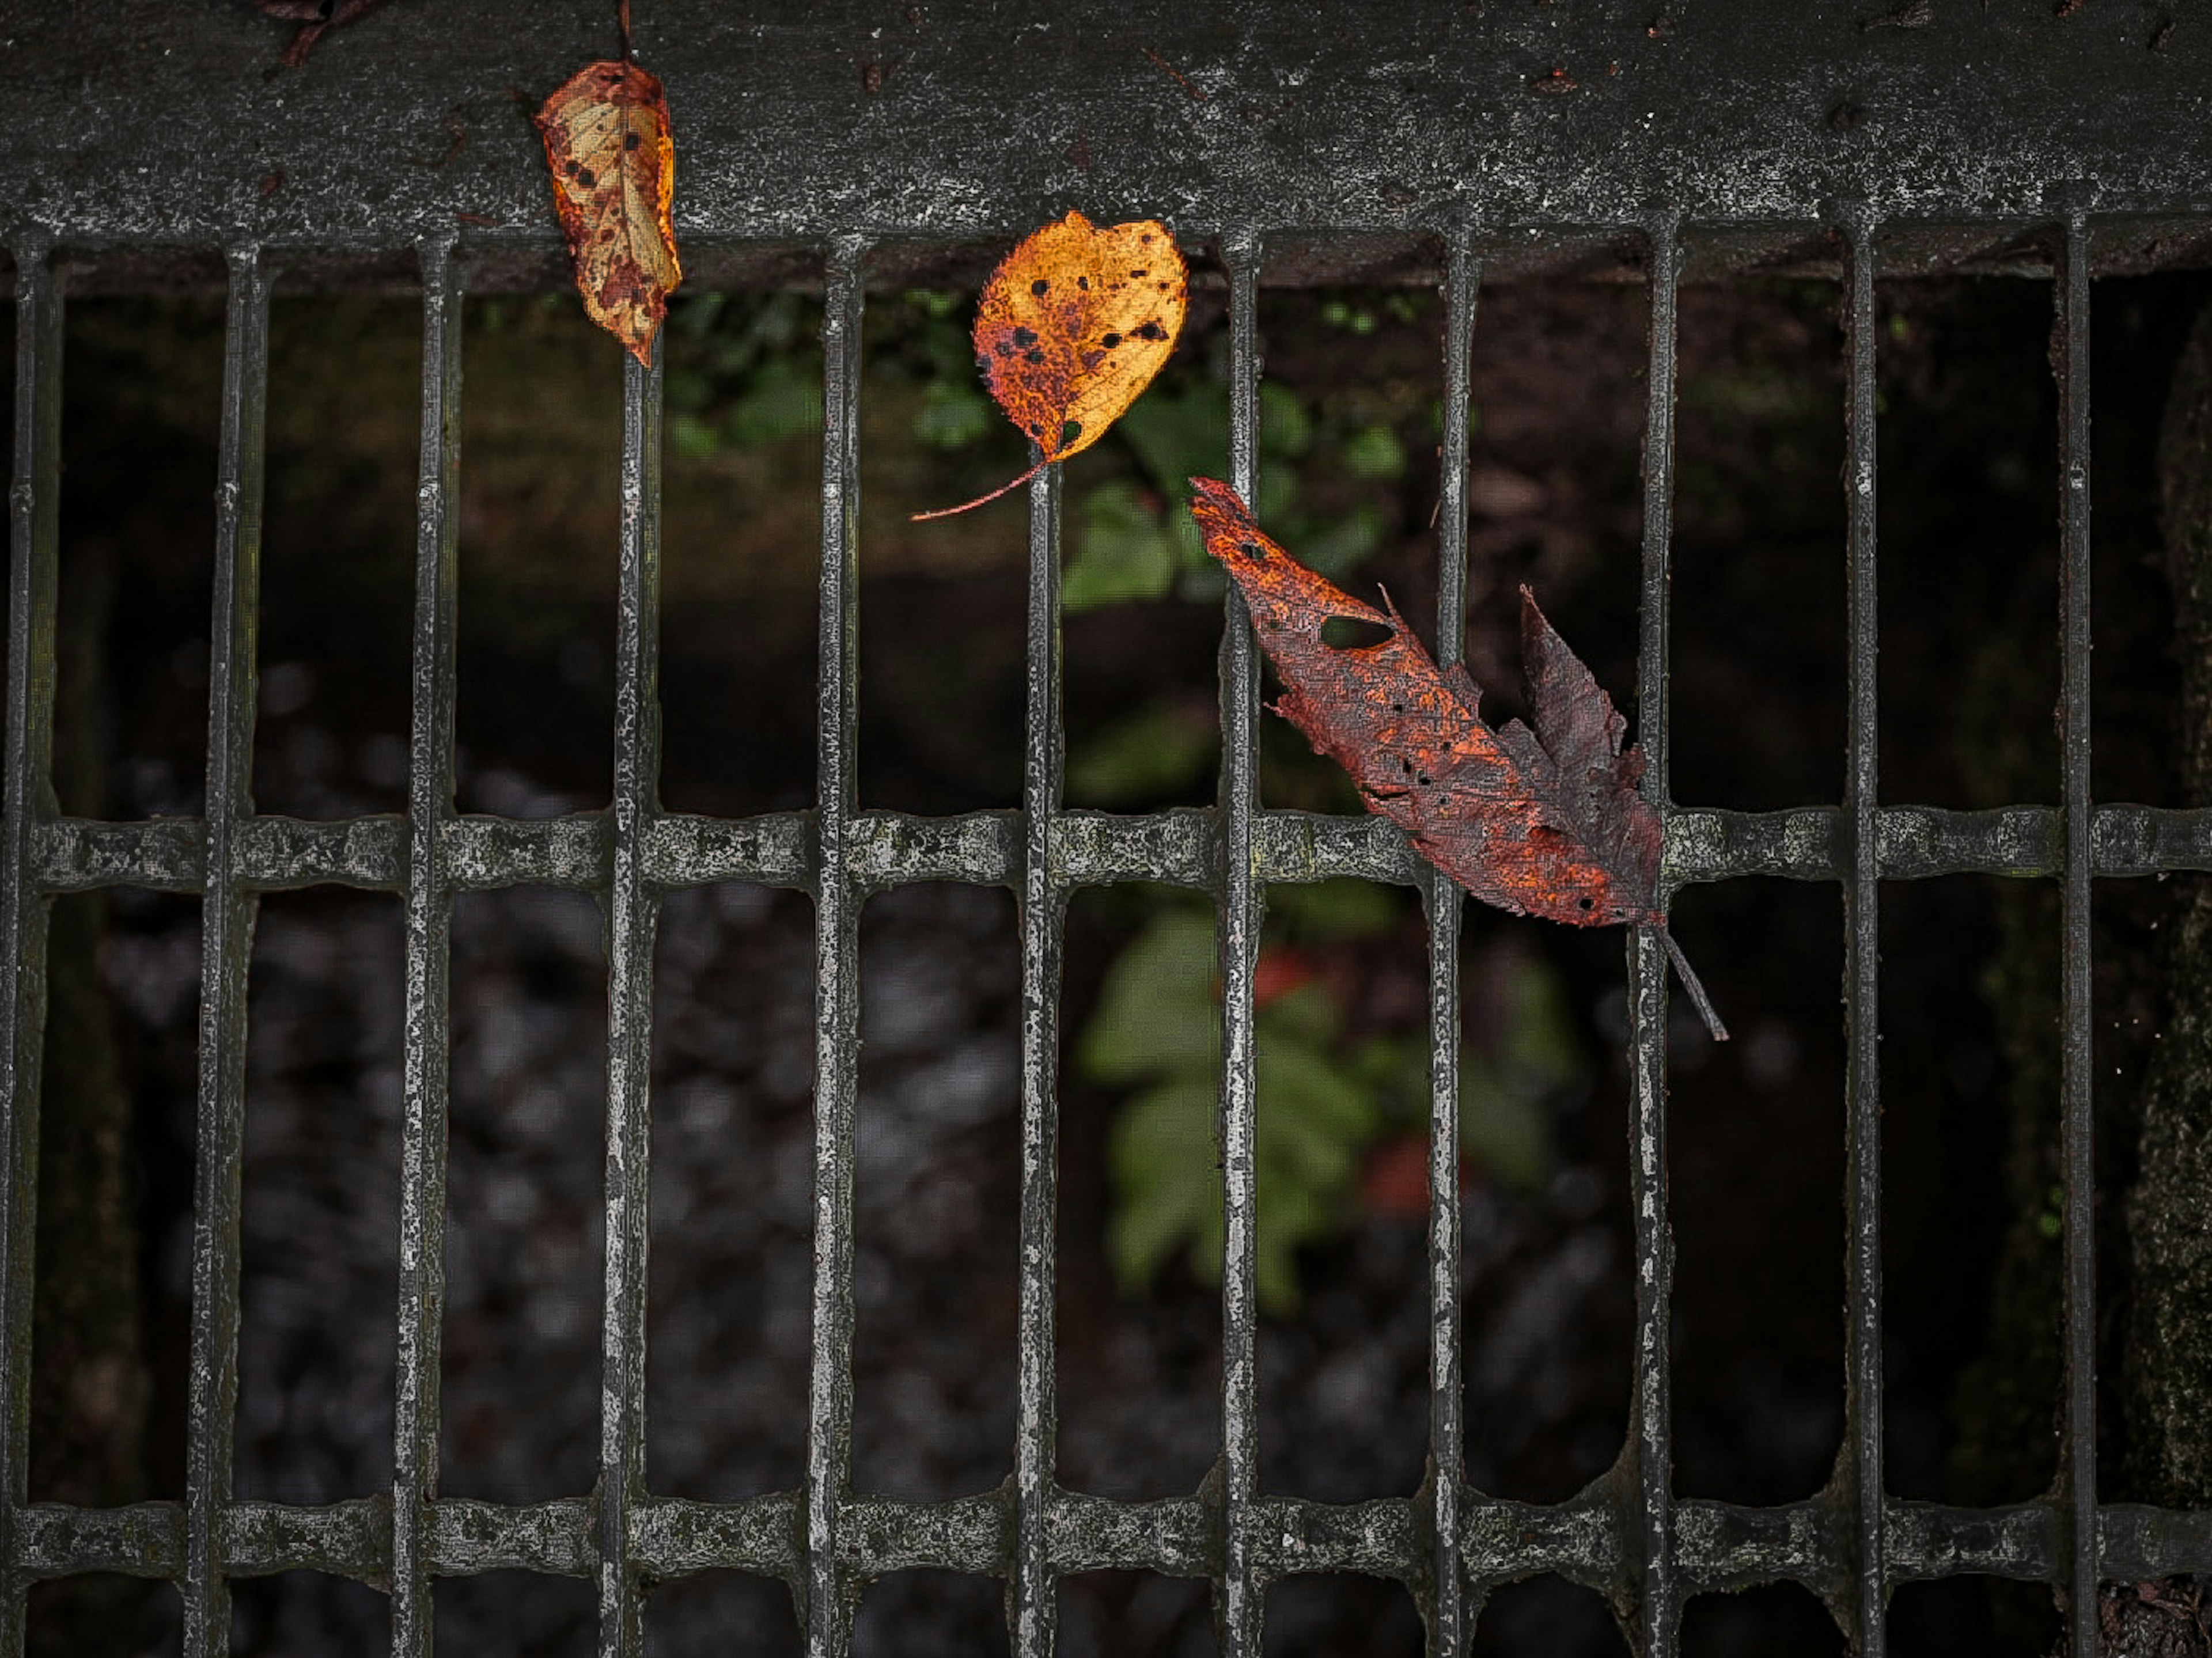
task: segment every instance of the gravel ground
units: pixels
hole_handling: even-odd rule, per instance
[[[929,885],[879,896],[864,917],[854,1479],[860,1490],[927,1499],[994,1488],[1012,1470],[1018,966],[1012,900],[1000,891]],[[736,885],[670,898],[659,929],[656,1012],[648,1453],[653,1491],[723,1500],[802,1483],[811,1248],[811,924],[804,899]],[[468,896],[456,909],[442,1490],[520,1503],[588,1491],[597,1463],[605,978],[598,908],[579,894],[525,890]],[[390,1481],[402,974],[398,909],[390,900],[342,896],[270,899],[256,936],[251,1046],[237,1490],[241,1497],[314,1503],[379,1491]],[[1586,1477],[1618,1444],[1625,1254],[1599,1168],[1568,1162],[1542,1198],[1472,1192],[1468,1212],[1470,1474],[1495,1488],[1537,1441]],[[1374,1215],[1314,1260],[1300,1315],[1261,1328],[1263,1476],[1268,1488],[1339,1501],[1415,1488],[1425,1461],[1426,1342],[1419,1220]],[[1212,1293],[1186,1282],[1133,1302],[1106,1284],[1098,1241],[1069,1226],[1062,1251],[1061,1479],[1071,1486],[1129,1497],[1191,1490],[1216,1454],[1218,1333]],[[439,1586],[440,1649],[490,1657],[588,1650],[594,1610],[584,1586],[504,1574]],[[1068,1654],[1194,1654],[1212,1649],[1203,1586],[1103,1572],[1066,1584],[1062,1619]],[[884,1658],[996,1650],[1005,1637],[997,1586],[943,1573],[902,1573],[876,1586],[861,1608],[857,1648]],[[239,1588],[240,1652],[369,1654],[386,1639],[380,1594],[304,1572]],[[1269,1602],[1272,1654],[1415,1652],[1419,1624],[1396,1587],[1325,1578],[1278,1586]],[[782,1586],[732,1576],[656,1591],[648,1627],[656,1654],[793,1652],[797,1629]],[[188,910],[160,908],[110,941],[109,972],[145,1047],[161,1030],[188,1039],[194,1012],[198,927]],[[187,1290],[189,1222],[153,1244],[169,1298]],[[1617,1650],[1601,1616],[1585,1641],[1551,1651]],[[173,1126],[189,1133],[190,1089],[178,1078]]]

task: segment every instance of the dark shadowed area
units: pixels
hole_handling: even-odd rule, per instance
[[[1736,1039],[1717,1048],[1685,1004],[1675,1009],[1671,1199],[1677,1242],[1673,1412],[1682,1496],[1776,1504],[1827,1479],[1844,1431],[1844,925],[1832,884],[1736,882],[1680,895],[1674,926]],[[1993,876],[1893,884],[1884,891],[1884,1245],[1889,1483],[1903,1497],[1996,1502],[2041,1491],[2052,1474],[2057,1372],[2033,1357],[2057,1305],[2000,1293],[2051,1266],[2036,1020],[2056,996],[2056,896]],[[1261,963],[1261,1463],[1263,1489],[1340,1502],[1414,1491],[1425,1477],[1428,1376],[1425,1132],[1425,934],[1410,893],[1348,882],[1277,892]],[[1005,890],[911,885],[873,897],[862,920],[854,1480],[867,1492],[927,1500],[985,1491],[1009,1475],[1015,1437],[1020,938]],[[812,1261],[815,941],[801,895],[730,884],[672,896],[656,942],[647,1452],[655,1494],[726,1500],[802,1483]],[[607,975],[603,915],[586,895],[516,887],[459,902],[453,924],[454,1011],[441,1492],[497,1502],[586,1497],[599,1466]],[[389,895],[317,891],[264,903],[252,966],[237,1495],[307,1503],[388,1489],[392,1459],[400,1066],[401,914]],[[1632,1252],[1621,936],[1469,911],[1465,1193],[1467,1473],[1492,1494],[1559,1501],[1613,1465],[1628,1420]],[[2056,405],[2047,361],[2049,290],[2009,279],[1921,280],[1881,290],[1881,798],[1966,808],[2057,799]],[[1190,895],[1116,888],[1073,905],[1062,1009],[1059,1479],[1123,1498],[1189,1493],[1219,1450],[1218,1221],[1207,1211],[1210,915]],[[1783,279],[1686,288],[1683,295],[1672,789],[1680,802],[1741,810],[1834,802],[1843,786],[1844,496],[1838,295],[1832,284]],[[668,339],[664,664],[666,805],[718,815],[804,808],[813,800],[820,305],[795,293],[687,295]],[[468,303],[462,457],[459,768],[462,807],[526,817],[599,808],[611,786],[619,349],[585,324],[572,295]],[[420,314],[411,299],[278,297],[272,351],[260,721],[253,772],[261,811],[328,818],[404,805]],[[90,298],[70,307],[63,537],[64,810],[128,818],[198,811],[201,796],[221,306]],[[886,291],[871,299],[861,440],[860,805],[945,813],[1018,805],[1021,791],[1025,520],[1018,499],[943,523],[909,523],[1020,468],[1021,444],[981,398],[968,355],[969,295]],[[1515,593],[1522,582],[1633,721],[1645,301],[1640,287],[1504,282],[1484,292],[1475,331],[1468,663],[1507,714],[1520,682]],[[1221,580],[1196,553],[1176,495],[1227,443],[1224,327],[1217,282],[1147,401],[1066,471],[1068,795],[1072,804],[1145,811],[1213,798]],[[1431,630],[1443,307],[1428,289],[1267,289],[1261,518],[1291,550]],[[181,898],[124,890],[82,916],[111,1011],[135,1234],[113,1409],[136,1412],[131,1463],[94,1486],[34,1448],[31,1496],[112,1503],[182,1495],[199,914]],[[2174,354],[2212,286],[2198,276],[2110,280],[2096,292],[2099,799],[2168,804],[2174,674],[2155,547],[2157,421]],[[2100,1179],[2124,1187],[2129,1096],[2154,1028],[2154,883],[2099,890],[2100,1082],[2116,1148]],[[1214,1649],[1202,1583],[1099,1571],[1060,1591],[1061,1650],[1072,1658],[1196,1658]],[[592,1649],[596,1603],[586,1585],[500,1573],[441,1584],[439,1649],[475,1658]],[[1401,1585],[1346,1576],[1273,1585],[1268,1658],[1398,1658],[1421,1650],[1420,1621]],[[861,1658],[1004,1652],[1000,1587],[945,1572],[888,1576],[860,1603]],[[236,1650],[363,1655],[386,1649],[386,1601],[311,1572],[240,1583]],[[800,1649],[783,1586],[711,1576],[654,1589],[646,1641],[663,1657]],[[1947,1582],[1897,1598],[1897,1655],[2045,1651],[2057,1626],[2040,1588]],[[30,1605],[44,1655],[166,1651],[177,1599],[166,1586],[40,1589]],[[1557,1578],[1508,1586],[1490,1599],[1474,1651],[1591,1658],[1626,1649],[1600,1598]],[[1841,1650],[1832,1622],[1807,1591],[1784,1586],[1692,1601],[1682,1649],[1697,1656]],[[1352,810],[1348,785],[1272,715],[1262,755],[1268,804]],[[34,1409],[76,1406],[51,1349],[39,1356]]]

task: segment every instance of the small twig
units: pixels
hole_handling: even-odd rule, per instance
[[[999,488],[970,501],[955,507],[911,514],[909,522],[918,522],[936,519],[962,513],[1006,495],[1036,477],[1051,462],[1046,459],[1039,460],[1027,471]]]
[[[1662,924],[1659,929],[1660,937],[1683,987],[1703,1019],[1714,1041],[1717,1042],[1729,1041],[1729,1034],[1717,1014],[1701,982],[1668,929]]]
[[[1209,95],[1152,49],[1148,46],[1139,48],[1150,61],[1174,80],[1195,100],[1202,103],[1209,100]]]

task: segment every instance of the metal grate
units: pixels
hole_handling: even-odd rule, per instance
[[[1051,1652],[1060,1575],[1131,1568],[1210,1580],[1226,1658],[1261,1651],[1261,1599],[1269,1582],[1294,1572],[1351,1571],[1402,1581],[1427,1621],[1430,1651],[1465,1649],[1486,1594],[1499,1583],[1557,1572],[1630,1611],[1644,1651],[1671,1655],[1686,1598],[1705,1591],[1786,1580],[1805,1585],[1865,1655],[1885,1650],[1884,1610],[1897,1583],[1965,1572],[2051,1582],[2065,1591],[2075,1658],[2094,1652],[2099,1579],[2212,1570],[2212,1515],[2100,1504],[2094,1486],[2089,908],[2094,879],[2212,866],[2212,813],[2094,805],[2089,793],[2088,276],[2091,228],[2080,206],[2003,228],[2014,246],[2048,237],[2056,275],[2053,360],[2062,402],[2063,805],[1959,812],[1881,805],[1876,783],[1875,267],[1879,225],[1869,209],[1846,205],[1832,216],[1843,254],[1849,356],[1849,766],[1840,806],[1748,814],[1675,805],[1668,796],[1666,721],[1680,219],[1670,209],[1623,227],[1640,241],[1651,304],[1645,429],[1640,739],[1650,759],[1645,787],[1666,818],[1668,888],[1758,875],[1839,883],[1847,922],[1847,1430],[1828,1487],[1805,1501],[1771,1507],[1675,1499],[1668,1411],[1666,962],[1655,935],[1628,938],[1637,1353],[1630,1430],[1614,1477],[1557,1505],[1504,1502],[1468,1488],[1462,1474],[1456,962],[1463,899],[1376,821],[1269,811],[1261,804],[1255,756],[1258,659],[1233,593],[1221,647],[1222,793],[1218,805],[1131,817],[1062,809],[1059,622],[1060,480],[1053,471],[1031,484],[1025,769],[1020,808],[935,818],[867,811],[854,799],[860,339],[871,245],[832,240],[823,265],[826,428],[822,478],[817,801],[813,811],[716,820],[660,809],[657,653],[661,373],[625,361],[613,804],[543,822],[458,815],[454,805],[455,481],[465,263],[449,234],[420,242],[424,353],[409,811],[316,823],[255,814],[249,780],[270,274],[263,248],[227,249],[229,288],[204,819],[106,823],[60,817],[50,786],[63,287],[44,234],[18,240],[4,852],[0,852],[0,1655],[20,1651],[33,1579],[101,1570],[172,1579],[182,1587],[191,1658],[226,1649],[231,1581],[296,1567],[389,1587],[397,1654],[432,1650],[432,1580],[514,1567],[598,1586],[602,1655],[641,1651],[647,1581],[732,1568],[783,1578],[799,1594],[812,1655],[847,1650],[860,1588],[874,1575],[919,1565],[1006,1580],[1012,1647],[1024,1658]],[[2063,1455],[2048,1497],[1996,1509],[1893,1500],[1882,1482],[1878,884],[1966,871],[2058,880],[2063,890],[2065,1309]],[[1331,1506],[1261,1491],[1256,1470],[1253,971],[1269,884],[1347,876],[1413,885],[1430,918],[1432,1120],[1429,1163],[1430,1474],[1412,1496]],[[647,1085],[654,927],[661,896],[706,883],[757,881],[811,894],[817,913],[817,1081],[811,1436],[804,1488],[731,1504],[655,1497],[643,1472]],[[910,1503],[852,1491],[853,1179],[858,1023],[857,917],[867,894],[923,879],[1005,884],[1019,895],[1023,993],[1018,1444],[1009,1485],[1000,1493]],[[1056,1071],[1062,922],[1070,895],[1121,880],[1168,881],[1210,893],[1218,906],[1224,995],[1222,1459],[1198,1493],[1118,1503],[1054,1482]],[[204,913],[187,1498],[101,1510],[26,1502],[29,1329],[44,955],[50,898],[124,884],[200,893]],[[233,1496],[246,972],[258,893],[331,884],[398,892],[406,924],[406,1054],[393,1488],[319,1509],[238,1501]],[[514,1507],[438,1497],[452,906],[458,892],[522,884],[570,886],[599,895],[610,928],[603,1416],[599,1485],[592,1494]],[[1470,355],[1483,246],[1464,220],[1441,228],[1449,251],[1438,619],[1439,654],[1462,647]],[[1260,367],[1255,308],[1267,236],[1246,228],[1220,240],[1230,301],[1232,482],[1254,487]]]

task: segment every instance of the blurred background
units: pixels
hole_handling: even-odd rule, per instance
[[[1896,1495],[1978,1503],[2027,1499],[2056,1473],[2057,892],[1992,877],[1893,884],[1882,895],[1888,1473]],[[1843,1181],[1840,900],[1833,886],[1760,881],[1686,891],[1676,926],[1737,1040],[1717,1048],[1686,1007],[1673,1029],[1674,1406],[1679,1493],[1748,1503],[1807,1496],[1826,1481],[1843,1429]],[[1413,895],[1344,881],[1272,892],[1260,966],[1262,1485],[1330,1502],[1411,1492],[1425,1442],[1425,938]],[[923,885],[880,895],[862,924],[855,1484],[937,1499],[992,1489],[1012,1470],[1018,1132],[1017,913],[1005,890]],[[648,1388],[649,1482],[656,1493],[727,1499],[803,1483],[810,1292],[811,913],[803,896],[745,885],[675,894],[657,945]],[[1218,1211],[1211,1139],[1218,1013],[1210,913],[1202,899],[1143,886],[1085,891],[1069,918],[1063,1009],[1059,1479],[1123,1498],[1193,1491],[1218,1450]],[[588,896],[521,888],[463,896],[456,919],[442,1491],[508,1502],[582,1495],[598,1463],[605,976],[600,915]],[[238,1495],[321,1503],[389,1487],[401,1070],[401,915],[388,895],[283,893],[263,902],[252,982]],[[2049,290],[2002,279],[1899,282],[1881,293],[1882,799],[1970,808],[2058,799],[2055,399],[2047,361]],[[1466,941],[1465,1194],[1468,1477],[1502,1497],[1565,1499],[1606,1470],[1627,1425],[1632,1235],[1626,1200],[1622,939],[1469,909]],[[199,917],[196,901],[127,890],[57,902],[31,1497],[100,1503],[182,1496]],[[1777,279],[1685,291],[1675,583],[1673,792],[1683,803],[1753,810],[1837,801],[1843,779],[1844,499],[1838,294]],[[667,328],[664,800],[717,815],[793,809],[813,800],[819,304],[803,293],[683,295]],[[461,460],[460,806],[535,817],[603,805],[609,798],[620,350],[584,321],[574,295],[472,299],[467,307]],[[64,811],[130,818],[200,809],[222,313],[219,300],[85,298],[68,337],[58,769]],[[278,298],[273,314],[258,808],[314,818],[404,809],[419,367],[419,309],[406,295]],[[973,295],[889,290],[870,298],[862,404],[860,802],[943,813],[1018,803],[1026,520],[1019,497],[943,522],[907,514],[968,498],[1024,464],[1023,445],[976,385],[967,331]],[[1510,712],[1518,698],[1517,605],[1525,583],[1632,719],[1645,297],[1639,288],[1534,282],[1486,291],[1476,327],[1468,659]],[[1221,585],[1182,510],[1182,478],[1223,471],[1228,428],[1219,281],[1200,264],[1183,340],[1169,370],[1104,440],[1067,466],[1066,636],[1069,803],[1115,811],[1214,799]],[[1262,293],[1261,517],[1291,550],[1361,593],[1383,585],[1425,635],[1434,614],[1443,306],[1427,289]],[[2175,673],[2157,550],[2155,442],[2171,364],[2212,282],[2195,274],[2109,281],[2095,292],[2098,799],[2171,804]],[[2128,1180],[2142,1063],[2159,1018],[2154,935],[2170,887],[2109,884],[2098,892],[2100,1176]],[[1069,1658],[1196,1658],[1213,1649],[1205,1585],[1101,1573],[1061,1591]],[[440,1649],[483,1656],[592,1650],[589,1585],[494,1573],[438,1587]],[[245,1654],[371,1654],[388,1643],[383,1596],[313,1573],[240,1584],[234,1645]],[[1270,1591],[1267,1650],[1282,1658],[1418,1652],[1420,1628],[1400,1588],[1363,1579],[1299,1579]],[[2042,1588],[1980,1580],[1906,1585],[1893,1612],[1899,1654],[2045,1651],[2057,1627]],[[907,1573],[867,1595],[855,1649],[874,1658],[1005,1650],[999,1586],[950,1574]],[[800,1649],[781,1583],[712,1576],[656,1590],[647,1626],[657,1654],[781,1655]],[[31,1609],[39,1650],[94,1657],[173,1643],[174,1592],[114,1578],[40,1586]],[[1684,1649],[1701,1655],[1841,1651],[1810,1594],[1787,1586],[1690,1603]],[[1551,1579],[1500,1592],[1477,1631],[1482,1653],[1623,1654],[1595,1594]],[[1267,802],[1356,811],[1348,783],[1273,717],[1263,721]]]

